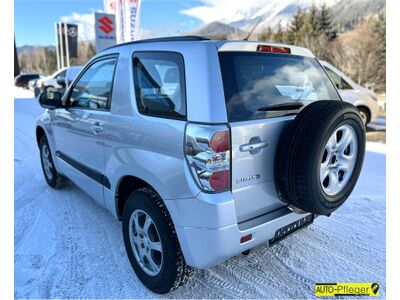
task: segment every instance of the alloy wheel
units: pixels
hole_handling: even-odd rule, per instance
[[[325,193],[330,196],[334,196],[341,192],[349,181],[354,169],[357,157],[357,137],[353,128],[348,125],[343,125],[336,129],[329,139],[325,147],[320,166],[320,183]]]
[[[144,272],[151,276],[155,276],[160,272],[163,261],[163,251],[160,236],[155,224],[150,216],[145,212],[143,210],[137,209],[132,214],[129,221],[130,239],[132,249],[137,262]]]

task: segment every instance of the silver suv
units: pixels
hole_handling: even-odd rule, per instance
[[[166,293],[184,283],[194,268],[208,268],[260,245],[270,246],[297,230],[311,224],[316,216],[329,215],[347,199],[355,185],[361,170],[365,148],[365,129],[357,109],[341,100],[335,87],[319,63],[309,50],[291,45],[244,41],[216,41],[191,36],[144,40],[118,45],[98,53],[83,69],[62,98],[58,92],[40,94],[39,101],[46,111],[37,122],[36,132],[45,180],[51,187],[59,188],[67,177],[122,222],[123,237],[129,259],[136,274],[146,287],[157,293]]]

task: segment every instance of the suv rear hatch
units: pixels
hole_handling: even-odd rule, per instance
[[[219,58],[223,81],[228,119],[231,129],[231,149],[232,153],[231,168],[232,176],[231,185],[239,223],[264,214],[287,205],[280,201],[275,188],[274,169],[275,152],[279,150],[278,143],[282,131],[295,117],[301,108],[314,101],[323,100],[340,100],[338,93],[323,69],[314,57],[290,54],[291,49],[287,47],[259,46],[253,44],[254,51],[234,51],[231,46],[228,51],[219,50]]]

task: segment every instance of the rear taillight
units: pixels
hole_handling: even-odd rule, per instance
[[[210,192],[220,192],[230,190],[230,185],[231,172],[230,163],[230,132],[227,126],[221,125],[212,126],[206,125],[190,124],[186,126],[185,149],[185,155],[194,178],[202,190]]]
[[[268,45],[258,45],[257,47],[257,51],[260,52],[280,53],[284,53],[289,54],[291,53],[291,49],[287,47],[276,46]]]

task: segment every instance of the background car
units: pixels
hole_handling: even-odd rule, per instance
[[[39,78],[34,78],[36,79],[29,80],[28,84],[28,88],[33,91],[37,85],[38,80],[39,80],[46,77],[45,75],[40,75]]]
[[[37,85],[40,89],[41,91],[45,91],[50,92],[48,91],[64,90],[66,86],[67,85],[72,81],[82,68],[83,67],[77,66],[72,66],[70,67],[66,67],[61,69],[57,71],[53,74],[37,81]],[[68,84],[66,84],[65,86],[65,79],[68,78]]]
[[[364,123],[366,125],[376,120],[379,110],[378,102],[378,97],[373,91],[361,86],[356,83],[350,78],[336,68],[332,65],[325,61],[319,61],[324,68],[338,89],[341,96],[343,100],[352,104],[358,108]]]
[[[21,75],[17,75],[14,79],[14,85],[19,87],[28,88],[28,84],[30,80],[37,79],[39,79],[41,75],[39,74],[19,74]]]

